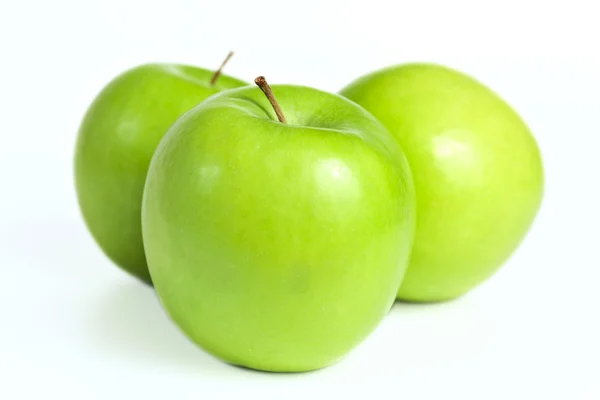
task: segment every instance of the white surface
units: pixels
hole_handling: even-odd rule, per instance
[[[599,294],[600,269],[599,122],[600,63],[597,43],[600,33],[594,1],[382,1],[181,1],[1,1],[0,5],[0,136],[0,399],[135,399],[286,398],[382,397],[376,390],[386,390],[393,399],[600,399]],[[464,298],[451,303],[425,306],[396,305],[376,332],[340,364],[309,374],[265,374],[227,366],[191,345],[168,320],[150,290],[121,273],[97,249],[79,217],[72,181],[72,152],[78,124],[89,103],[102,86],[124,69],[147,61],[176,61],[216,67],[231,48],[237,53],[225,72],[249,80],[262,73],[272,82],[300,83],[335,91],[359,75],[388,64],[417,60],[433,60],[459,68],[491,85],[521,112],[537,135],[546,162],[547,188],[543,209],[528,239],[501,272]]]

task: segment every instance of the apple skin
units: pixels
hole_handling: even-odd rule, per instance
[[[208,97],[223,90],[248,84],[222,74],[214,86],[209,85],[213,72],[192,66],[173,64],[144,64],[126,71],[110,82],[97,96],[85,114],[78,133],[75,154],[75,183],[79,206],[88,229],[102,250],[113,262],[137,278],[150,283],[141,234],[141,203],[146,173],[152,156],[163,135],[178,117]]]
[[[343,89],[341,94],[363,106],[381,121],[397,139],[406,154],[414,177],[417,200],[417,227],[410,263],[398,295],[399,299],[417,302],[431,302],[448,300],[461,296],[493,275],[518,247],[530,228],[540,208],[544,189],[544,172],[539,148],[529,128],[515,110],[489,88],[466,74],[445,66],[427,63],[411,63],[386,68],[361,77]]]
[[[181,117],[170,129],[153,157],[146,182],[142,212],[142,228],[149,268],[158,296],[173,321],[199,346],[228,363],[265,371],[296,372],[322,368],[337,361],[370,334],[389,311],[406,268],[415,227],[415,199],[411,173],[403,153],[389,132],[365,110],[343,97],[306,87],[276,85],[272,86],[289,124],[280,123],[263,93],[256,87],[236,89],[213,96]]]

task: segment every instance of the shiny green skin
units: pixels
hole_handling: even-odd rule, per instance
[[[361,77],[342,90],[341,94],[358,103],[375,115],[395,136],[407,156],[414,178],[417,197],[417,227],[414,246],[406,275],[398,294],[399,299],[420,302],[444,301],[461,296],[494,274],[518,247],[536,217],[543,196],[544,176],[542,161],[537,143],[525,123],[511,107],[489,88],[461,72],[439,65],[414,63],[390,67]]]
[[[88,228],[95,240],[107,256],[124,270],[146,282],[150,282],[141,235],[141,202],[147,170],[152,156],[159,142],[167,130],[178,117],[208,97],[222,90],[246,85],[246,83],[227,76],[221,76],[213,88],[209,83],[213,72],[191,66],[164,64],[146,64],[127,71],[114,79],[100,92],[89,108],[79,129],[75,154],[75,183],[80,208]]]
[[[278,122],[265,96],[255,87],[237,89],[214,96],[184,115],[168,132],[152,160],[144,193],[142,225],[150,272],[158,294],[169,315],[192,340],[212,354],[232,364],[268,371],[305,371],[321,368],[337,361],[372,332],[391,307],[407,265],[415,224],[414,188],[408,164],[397,143],[385,128],[362,108],[340,96],[305,87],[273,85],[273,90],[288,120],[288,125]]]

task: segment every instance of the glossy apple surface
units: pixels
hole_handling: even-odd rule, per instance
[[[289,123],[280,123],[262,92],[254,87],[236,89],[214,96],[181,117],[167,133],[152,160],[144,193],[142,225],[150,273],[159,297],[172,319],[191,339],[212,354],[232,364],[268,371],[305,371],[321,368],[337,361],[358,344],[377,326],[392,305],[406,266],[414,232],[414,189],[409,167],[397,143],[385,128],[362,108],[340,96],[305,87],[281,85],[272,87]]]
[[[88,229],[105,254],[114,262],[129,273],[145,281],[150,281],[146,263],[141,234],[141,201],[146,174],[150,160],[161,138],[175,120],[184,113],[208,97],[222,90],[247,85],[231,77],[221,76],[214,86],[209,85],[213,72],[191,66],[162,64],[147,64],[128,70],[111,81],[99,94],[86,112],[78,133],[75,155],[75,183],[80,208]]]
[[[489,88],[463,73],[440,65],[414,63],[390,67],[361,77],[343,89],[340,93],[363,106],[380,120],[398,140],[408,159],[414,177],[417,199],[417,227],[414,246],[406,275],[398,294],[400,299],[423,302],[448,300],[462,295],[493,275],[517,248],[537,215],[543,195],[544,177],[542,161],[537,143],[525,122],[508,104]]]

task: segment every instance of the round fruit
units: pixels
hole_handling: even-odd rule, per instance
[[[440,301],[455,298],[467,292],[494,274],[516,249],[530,228],[542,201],[544,174],[539,148],[527,125],[511,107],[489,88],[463,73],[443,66],[416,63],[390,67],[364,76],[342,90],[341,94],[363,106],[380,120],[394,135],[406,154],[414,177],[417,199],[417,229],[409,267],[398,294],[399,298],[411,301]]]
[[[159,142],[172,123],[181,115],[208,97],[222,90],[247,85],[243,82],[223,75],[213,86],[209,83],[214,72],[190,66],[162,64],[147,64],[128,70],[111,81],[99,94],[88,109],[78,133],[75,156],[75,181],[79,204],[85,221],[92,235],[105,254],[115,263],[133,275],[145,281],[150,282],[141,235],[141,202],[146,175],[150,160]]]
[[[258,88],[249,87],[231,90],[212,97],[180,118],[168,132],[152,160],[144,193],[142,225],[150,272],[158,294],[169,315],[194,342],[227,362],[251,368],[272,371],[303,371],[321,368],[338,360],[366,337],[389,311],[405,270],[414,231],[414,190],[409,167],[400,149],[386,129],[367,112],[345,98],[306,87],[277,86],[273,89],[288,123],[279,122],[268,101]]]

